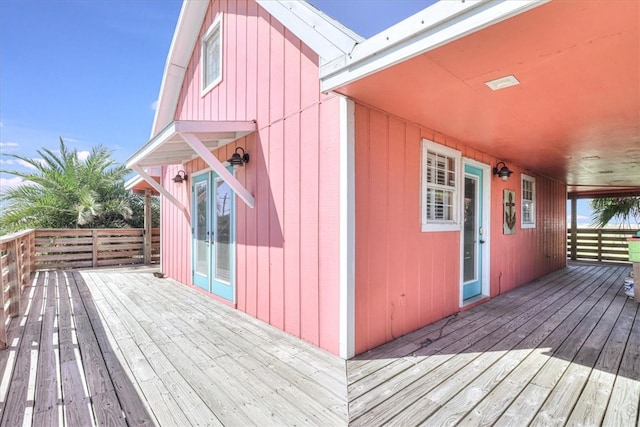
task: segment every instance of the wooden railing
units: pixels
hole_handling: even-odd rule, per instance
[[[628,263],[628,249],[627,238],[632,237],[636,235],[636,230],[604,229],[594,229],[580,228],[576,230],[575,239],[572,239],[572,230],[568,228],[567,241],[567,258],[574,260],[582,260],[611,262]],[[571,244],[575,241],[575,245]]]
[[[113,266],[119,266],[135,264],[147,264],[159,262],[159,229],[153,229],[150,241],[145,242],[145,237],[143,229],[48,229],[46,230],[36,230],[35,235],[36,251],[35,264],[37,270],[72,268],[79,268]],[[151,251],[145,251],[145,244],[150,245]]]
[[[0,237],[0,274],[1,280],[0,303],[0,349],[7,347],[6,331],[11,318],[20,314],[20,298],[24,289],[30,285],[32,273],[38,270],[132,265],[137,264],[157,264],[160,259],[160,236],[159,229],[155,227],[150,235],[146,235],[142,229],[65,229],[31,230]]]
[[[11,318],[20,315],[20,299],[22,292],[30,283],[31,274],[34,270],[35,241],[33,229],[22,232],[0,237],[0,275],[1,279],[0,300],[1,305],[0,310],[0,348],[7,348],[7,329]]]

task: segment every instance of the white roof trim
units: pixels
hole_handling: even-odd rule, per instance
[[[312,49],[326,62],[351,52],[356,44],[364,41],[364,39],[338,22],[314,7],[305,1],[291,0],[276,1],[272,0],[257,0],[257,3]]]
[[[133,165],[140,166],[154,166],[178,164],[182,164],[198,157],[190,145],[185,142],[179,134],[184,133],[194,133],[207,149],[211,151],[256,131],[256,124],[252,121],[174,121],[143,146],[127,160],[126,167],[131,169]]]
[[[173,119],[186,69],[192,54],[209,2],[205,1],[192,1],[184,0],[176,26],[166,62],[150,137],[154,137],[161,130]]]
[[[351,54],[342,56],[320,67],[321,91],[331,91],[356,80],[431,50],[547,2],[549,0],[468,0],[464,2],[440,1],[432,5],[356,46]]]
[[[181,89],[188,64],[195,47],[210,1],[196,0],[184,0],[176,26],[166,62],[150,137],[152,138],[166,127],[174,118]],[[312,6],[305,1],[269,0],[258,0],[259,5],[298,37],[321,57],[325,61],[331,60],[351,51],[355,45],[363,40],[362,38]]]

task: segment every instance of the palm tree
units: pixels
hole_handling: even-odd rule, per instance
[[[603,228],[612,221],[617,220],[621,227],[627,226],[630,228],[634,227],[636,228],[640,227],[640,197],[636,196],[628,197],[600,198],[591,200],[591,206],[593,210],[592,218],[592,222],[596,227]]]
[[[132,217],[131,196],[124,188],[124,180],[126,169],[112,160],[110,151],[100,145],[92,149],[86,160],[80,160],[76,149],[70,150],[60,137],[59,153],[47,149],[37,150],[40,160],[17,155],[8,155],[31,165],[32,171],[1,171],[24,179],[24,184],[8,188],[0,198],[3,208],[0,218],[0,231],[9,232],[32,228],[86,228],[129,227],[127,221]]]

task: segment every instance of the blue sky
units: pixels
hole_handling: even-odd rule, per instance
[[[99,143],[111,149],[115,160],[122,163],[148,140],[154,114],[153,107],[158,95],[164,65],[181,5],[181,0],[0,0],[0,169],[25,169],[5,155],[11,153],[37,158],[36,150],[43,148],[57,149],[59,136],[70,146],[84,153]],[[369,37],[428,6],[432,0],[311,0],[312,4],[364,37]],[[16,183],[16,179],[3,173],[0,177],[0,186]],[[577,212],[583,216],[589,213],[584,202]]]
[[[36,150],[43,148],[55,149],[61,136],[69,146],[83,152],[100,143],[112,150],[114,158],[122,163],[148,139],[154,115],[153,105],[158,95],[164,65],[182,2],[178,0],[0,0],[0,163],[0,169],[23,169],[22,165],[4,155],[10,153],[37,158]],[[430,3],[424,0],[382,1],[348,0],[313,0],[314,5],[366,38],[426,7]],[[17,182],[5,174],[0,176],[0,185]]]

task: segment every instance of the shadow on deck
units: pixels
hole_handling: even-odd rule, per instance
[[[156,279],[151,274],[127,270],[40,271],[23,297],[26,312],[12,322],[9,332],[10,347],[0,353],[0,403],[1,425],[160,425],[164,426],[211,425],[345,425],[347,416],[345,370],[344,361],[168,279]]]
[[[348,387],[350,421],[355,425],[455,425],[526,425],[530,423],[541,425],[637,425],[640,393],[640,313],[638,304],[624,295],[621,284],[632,268],[626,266],[572,265],[505,294],[473,309],[445,319],[366,353],[348,362]]]
[[[640,395],[640,306],[622,294],[622,281],[631,268],[618,266],[573,265],[498,297],[486,303],[433,324],[346,362],[174,281],[154,278],[150,272],[126,270],[103,270],[40,272],[24,296],[26,312],[10,324],[11,348],[0,352],[0,425],[268,425],[311,425],[334,426],[351,425],[480,425],[551,425],[637,425]]]

